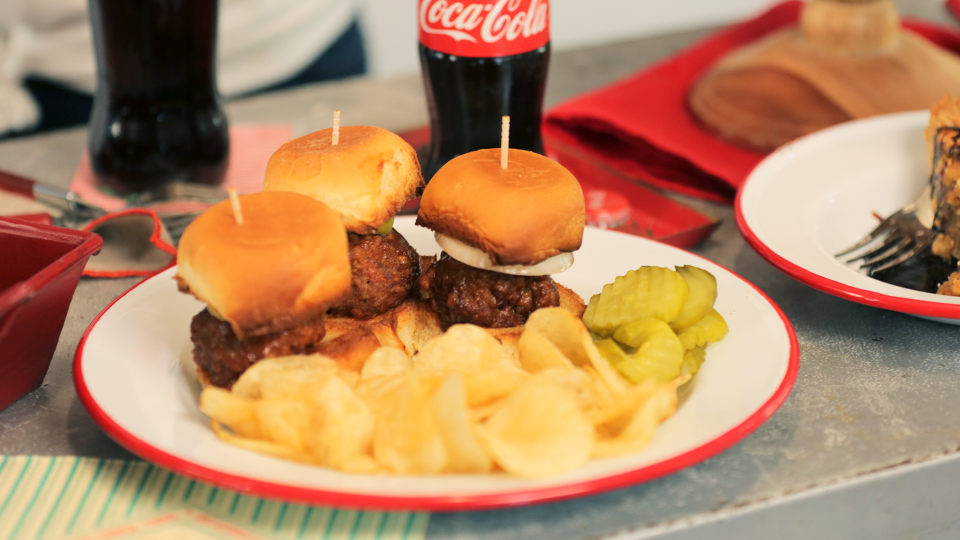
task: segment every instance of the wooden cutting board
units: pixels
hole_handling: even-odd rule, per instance
[[[800,25],[777,33],[733,52],[722,59],[692,87],[687,103],[696,118],[719,136],[736,144],[761,151],[769,151],[797,137],[847,120],[894,112],[928,108],[945,95],[960,95],[960,58],[936,46],[910,31],[901,28],[898,14],[892,0],[811,0],[804,9]]]

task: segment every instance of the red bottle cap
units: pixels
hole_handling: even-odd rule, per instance
[[[618,192],[601,189],[589,188],[584,190],[586,220],[587,224],[603,229],[620,227],[630,219],[631,209],[628,199]]]

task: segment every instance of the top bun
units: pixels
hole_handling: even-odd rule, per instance
[[[382,128],[369,126],[344,126],[340,128],[338,145],[331,145],[332,127],[286,142],[271,157],[265,170],[264,191],[291,191],[307,195],[327,204],[336,211],[347,229],[360,234],[372,234],[400,210],[404,203],[413,197],[423,182],[415,150],[399,136]]]
[[[229,200],[221,202],[206,211],[187,227],[179,243],[177,280],[182,290],[189,292],[205,303],[231,325],[238,337],[278,332],[324,314],[330,306],[349,295],[351,286],[351,273],[346,232],[336,213],[324,204],[300,194],[284,192],[264,192],[239,197],[243,220],[243,224],[237,224]]]
[[[550,159],[529,151],[510,149],[507,170],[500,167],[500,149],[485,149],[461,155],[445,164],[429,182],[423,193],[416,223],[438,232],[455,238],[488,254],[497,265],[532,265],[561,253],[575,251],[581,246],[585,219],[585,206],[581,187],[575,177],[561,165]]]

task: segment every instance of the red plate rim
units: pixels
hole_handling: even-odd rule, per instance
[[[421,496],[404,497],[373,495],[293,486],[231,474],[200,465],[158,448],[132,434],[109,416],[94,399],[83,377],[83,354],[86,340],[103,315],[125,296],[154,277],[141,282],[122,294],[99,313],[83,334],[74,357],[73,376],[78,397],[96,423],[115,441],[136,455],[161,467],[189,478],[246,494],[292,502],[371,510],[452,511],[482,510],[543,503],[596,494],[655,479],[708,459],[738,442],[770,418],[786,399],[794,385],[799,367],[799,347],[795,331],[780,307],[758,288],[737,274],[726,270],[755,290],[777,312],[788,336],[790,347],[786,372],[779,386],[767,401],[745,420],[712,440],[677,456],[639,468],[603,477],[556,486],[471,495]]]
[[[787,259],[765,244],[748,224],[742,207],[743,194],[752,181],[749,177],[738,192],[735,201],[735,222],[741,234],[749,245],[766,260],[791,277],[813,288],[843,299],[870,306],[918,316],[952,319],[960,319],[960,304],[954,304],[894,296],[849,285],[824,277],[801,266]]]

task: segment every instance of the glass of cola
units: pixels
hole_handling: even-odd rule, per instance
[[[229,148],[228,127],[216,83],[215,62],[217,19],[217,0],[89,0],[90,14],[97,67],[97,83],[89,126],[88,145],[92,167],[98,179],[121,194],[145,190],[168,182],[179,181],[216,184],[223,180]]]

